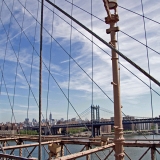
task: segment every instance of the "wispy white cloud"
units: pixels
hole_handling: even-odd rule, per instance
[[[112,99],[112,87],[111,83],[112,79],[112,64],[111,57],[94,45],[92,50],[92,43],[73,28],[71,36],[71,27],[61,19],[55,15],[53,21],[53,13],[44,6],[44,26],[47,31],[43,30],[43,61],[49,68],[49,63],[51,62],[50,70],[53,76],[65,92],[68,88],[69,70],[69,57],[62,49],[72,55],[72,56],[85,71],[85,73],[78,67],[72,59],[70,59],[71,68],[70,69],[70,90],[78,94],[75,94],[81,102],[83,98],[84,105],[88,105],[89,98],[92,91],[92,83],[86,74],[87,73],[92,78],[92,51],[93,53],[93,79]],[[39,67],[39,58],[37,54],[39,54],[39,33],[40,25],[37,23],[37,30],[35,34],[35,28],[36,24],[34,18],[31,16],[37,17],[37,10],[34,9],[38,7],[38,1],[27,1],[26,7],[30,12],[29,12],[23,8],[24,3],[20,4],[17,0],[14,7],[14,14],[20,25],[22,25],[23,13],[25,13],[23,27],[25,33],[33,45],[34,35],[36,40],[35,47],[37,53],[35,52],[23,33],[19,59],[22,65],[28,81],[30,80],[32,53],[34,53],[33,59],[32,82],[31,87],[37,91],[33,92],[37,95],[38,89]],[[122,67],[120,67],[121,87],[122,102],[134,106],[143,104],[139,100],[139,96],[143,95],[142,102],[144,99],[144,95],[149,96],[148,90],[146,93],[146,87],[130,73]],[[118,37],[120,50],[128,57],[143,68],[148,72],[147,52],[145,47],[125,35],[121,32],[119,32]],[[120,29],[145,44],[144,26],[142,17],[133,14],[121,8],[119,8],[120,21],[118,23]],[[159,44],[158,40],[160,35],[158,28],[160,26],[146,19],[146,27],[147,31],[148,45],[158,51],[159,51]],[[105,30],[110,27],[103,22],[93,17],[93,31],[108,42],[110,41],[110,36],[105,33]],[[17,61],[10,45],[8,45],[6,60],[9,64],[14,63],[11,76],[6,75],[8,82],[7,86],[13,86],[14,83],[15,65]],[[160,80],[159,69],[159,55],[149,50],[150,65],[151,73],[156,79]],[[73,16],[89,28],[91,28],[91,15],[73,6]],[[16,24],[15,20],[12,16],[12,22],[10,34],[16,53],[18,52],[18,46],[21,30],[18,24]],[[150,0],[144,0],[144,8],[145,14],[149,17],[157,20],[159,16],[158,7],[159,2],[156,1],[156,5],[150,5]],[[102,19],[107,15],[102,2],[95,0],[92,5],[93,14]],[[125,1],[119,1],[119,5],[125,7],[141,14],[142,14],[140,0],[138,3]],[[120,57],[120,62],[149,85],[149,80],[142,75],[142,74],[121,58]],[[22,89],[28,89],[28,84],[27,84],[23,74],[19,66],[17,77],[18,87]],[[44,95],[46,96],[48,88],[48,72],[43,65],[43,87]],[[71,15],[71,4],[66,1],[56,1],[56,4],[61,7]],[[89,12],[91,12],[91,6],[90,1],[83,2],[79,0],[74,2],[74,3]],[[94,93],[95,101],[99,102],[102,98],[102,93],[100,89],[94,85]],[[73,22],[72,25],[75,27],[92,41],[92,37],[90,34]],[[97,39],[93,38],[94,42],[107,52],[111,53],[109,49]],[[49,83],[50,83],[49,87],[50,91],[58,90],[51,75]],[[5,47],[1,40],[0,47],[0,60],[3,62]],[[63,18],[69,23],[72,21],[58,11],[54,10],[56,14],[57,14]],[[10,16],[8,13],[7,19],[3,19],[3,23],[8,26]],[[52,39],[52,50],[51,47],[51,39],[50,35],[64,47],[62,48]],[[9,12],[6,6],[4,4],[3,14]],[[53,92],[51,92],[48,99],[53,99]],[[45,2],[46,6],[53,10],[52,6]],[[40,23],[40,7],[38,13],[38,20]],[[7,2],[8,6],[12,7],[12,2]],[[70,53],[70,35],[72,45]],[[81,105],[77,105],[77,110],[80,110]],[[52,55],[51,61],[49,57],[50,51]],[[150,103],[145,105],[150,108]],[[20,106],[23,107],[27,105],[23,104]],[[154,90],[159,87],[154,86]],[[50,109],[53,104],[49,104]],[[108,99],[104,95],[104,99]],[[58,100],[62,100],[60,96]],[[107,106],[103,102],[102,105]],[[46,97],[43,98],[46,102]],[[5,33],[1,30],[2,34]]]

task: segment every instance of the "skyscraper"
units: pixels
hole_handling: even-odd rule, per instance
[[[49,120],[50,124],[52,121],[52,115],[50,111]]]

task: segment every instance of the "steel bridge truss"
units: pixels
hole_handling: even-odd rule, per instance
[[[74,138],[64,137],[46,136],[42,136],[42,142],[41,144],[43,147],[48,156],[49,160],[53,158],[57,160],[75,159],[78,158],[82,157],[86,157],[86,160],[90,160],[91,154],[94,154],[97,158],[101,160],[105,160],[111,156],[113,156],[114,148],[115,146],[114,139],[110,139],[106,136],[104,136],[96,138],[83,138],[87,140],[84,141],[83,142],[81,138]],[[32,153],[34,152],[36,148],[39,145],[38,140],[38,136],[16,136],[12,138],[6,137],[4,137],[0,139],[1,144],[2,144],[0,148],[0,157],[4,159],[8,159],[25,160],[36,160],[37,158],[32,157]],[[146,149],[143,154],[139,157],[139,160],[143,159],[146,154],[150,151],[151,155],[151,160],[155,160],[155,157],[156,153],[160,154],[159,150],[160,146],[159,140],[147,139],[125,139],[124,146],[125,147],[141,147],[146,148]],[[81,145],[82,149],[78,152],[76,153],[72,153],[67,146],[68,144],[73,145]],[[23,157],[22,152],[23,149],[27,151],[28,155],[25,157]],[[125,151],[124,152],[125,156],[129,159],[131,160],[132,159],[129,154]],[[19,156],[14,155],[15,149],[19,149]],[[16,145],[9,145],[10,140],[16,142]],[[98,154],[102,151],[104,155],[103,158]],[[26,141],[33,142],[29,144],[24,144],[25,140]],[[64,155],[64,148],[68,153],[68,155]],[[55,144],[54,147],[50,148],[51,144]],[[10,152],[8,153],[10,154],[6,154],[6,151]],[[47,150],[46,145],[48,145],[48,149]],[[97,147],[92,147],[95,146]]]

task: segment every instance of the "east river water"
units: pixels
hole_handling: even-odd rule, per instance
[[[125,147],[124,149],[125,151],[129,156],[132,160],[138,160],[144,153],[148,148],[132,147]],[[128,135],[124,137],[130,139],[154,139],[159,139],[160,141],[160,135],[146,135],[145,137],[142,135]],[[70,151],[71,153],[75,153],[80,151],[83,147],[83,145],[67,145],[67,147]],[[104,159],[108,154],[111,150],[111,148],[100,152],[97,152],[99,157],[101,157],[101,159]],[[42,160],[46,160],[48,159],[48,155],[42,146]],[[147,154],[142,158],[145,160],[150,160],[151,158],[151,150],[149,150]],[[37,157],[38,155],[38,148],[37,146],[35,150],[32,154],[32,157]],[[99,158],[94,154],[91,155],[91,160],[99,160]],[[108,160],[113,160],[115,159],[114,155],[114,151],[109,157]],[[23,149],[23,155],[25,158],[28,154],[27,150]],[[160,156],[156,151],[156,160],[160,160]],[[85,157],[80,157],[82,158],[78,158],[78,160],[84,160],[87,158]],[[19,151],[17,150],[16,149],[14,155],[18,155]],[[64,151],[65,155],[69,154],[65,149]],[[130,160],[126,157],[125,155],[125,160]],[[29,150],[33,149],[30,146]],[[157,149],[160,151],[160,150],[158,147]],[[48,146],[45,147],[48,148]],[[12,143],[11,146],[13,143],[12,141]],[[158,143],[157,141],[156,143]]]

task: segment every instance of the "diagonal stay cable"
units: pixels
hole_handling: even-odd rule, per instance
[[[90,107],[88,108],[81,113],[79,114],[82,118],[83,116],[84,115],[89,112],[90,112]]]
[[[11,103],[11,102],[8,91],[7,86],[5,82],[4,76],[0,65],[0,69],[1,71],[2,77],[4,84],[7,94],[7,95],[9,102],[11,108],[12,114],[14,118],[15,124],[16,122],[16,120],[14,112],[13,107]]]
[[[62,49],[65,53],[67,53],[69,57],[73,60],[80,69],[86,74],[90,80],[94,82],[94,83],[104,94],[105,95],[107,96],[109,100],[113,102],[113,101],[103,90],[89,75],[90,74],[87,74],[87,73],[77,62],[63,47],[62,46],[48,31],[45,27],[44,29],[54,40]],[[33,46],[30,41],[26,34],[24,33],[26,32],[23,32],[25,35],[27,39],[32,46],[33,48]],[[48,71],[48,68],[44,62],[43,63],[45,66]],[[38,53],[35,48],[34,48],[38,56],[39,56]],[[35,20],[40,24],[35,18],[33,15],[32,15]],[[31,14],[28,10],[27,11]],[[50,73],[51,75],[51,72]]]
[[[68,99],[64,92],[56,80],[48,69],[45,63],[42,61],[44,65],[51,75],[54,80],[61,91],[66,98],[68,101]],[[75,108],[69,100],[70,104],[74,110],[81,120],[82,120]],[[24,75],[28,85],[30,86],[30,85],[27,79],[23,70],[22,66],[20,64],[20,66]],[[26,32],[23,32],[27,39],[31,45],[33,47],[32,43],[30,41],[25,33]],[[15,20],[19,26],[21,29],[21,27],[18,22],[14,15],[12,14],[14,13],[11,13],[13,16]],[[19,64],[21,63],[20,62],[18,58],[17,59],[17,54],[16,56],[17,60]],[[11,12],[7,4],[5,3],[9,11]],[[85,127],[89,130],[87,126],[85,124]],[[38,105],[37,99],[36,101],[37,105]],[[37,54],[39,53],[35,50]],[[44,118],[43,114],[41,113],[43,117]],[[33,92],[31,89],[32,93],[33,95]]]
[[[116,52],[123,58],[131,64],[145,75],[153,81],[158,85],[160,86],[160,83],[146,72],[133,62],[125,56],[120,52],[113,47],[111,45],[110,47],[113,51],[115,49]],[[52,5],[68,17],[74,20],[74,22],[76,22],[78,24],[93,35],[97,38],[98,37],[100,37],[97,39],[101,40],[99,38],[101,37],[98,36],[96,35],[90,30],[78,21],[69,15],[64,11],[57,6],[55,5],[51,2],[47,0],[46,1]],[[102,40],[104,39],[102,39],[101,42],[104,42]],[[108,46],[107,44],[105,44],[109,47],[109,43]],[[123,111],[122,113],[124,114]]]
[[[142,82],[149,87],[144,81],[137,76],[127,68],[123,65],[120,63],[121,65],[131,73],[136,76],[139,80],[141,80],[141,82]],[[94,42],[94,44],[107,54],[110,56],[107,52],[96,44]],[[105,93],[99,86],[98,87],[109,99],[113,102]],[[35,17],[31,14],[33,13],[31,13],[27,10],[32,16],[37,22],[37,18],[36,20]],[[47,29],[44,28],[47,33],[51,36]],[[158,93],[152,88],[153,91],[159,95],[160,95],[159,93]],[[82,33],[81,34],[84,35],[88,40],[92,41]],[[73,29],[75,29],[79,32],[81,31],[79,31],[75,28]],[[23,6],[21,3],[21,2],[19,3]],[[58,16],[56,13],[55,14]],[[67,21],[66,23],[68,23]],[[49,8],[48,7],[48,9],[49,9]],[[64,21],[65,21],[65,20],[64,19]],[[39,22],[38,21],[38,23],[39,23]],[[73,27],[73,26],[72,25],[72,27]],[[73,59],[73,58],[72,57],[72,59]],[[94,81],[94,83],[95,83],[95,82]],[[97,85],[97,84],[96,83],[96,85]]]
[[[68,54],[68,55],[77,65],[89,78],[92,82],[93,81],[96,86],[107,96],[109,100],[113,102],[113,101],[103,90],[89,75],[88,73],[87,75],[87,73],[77,62],[74,58],[70,55],[69,54],[62,46],[63,45],[59,45],[61,44],[51,35],[50,34],[46,28],[44,28],[44,29],[54,40],[62,49],[62,50]],[[35,19],[35,17],[31,14],[33,13],[31,13],[26,9],[32,16],[36,21],[40,24],[37,20],[38,19]],[[30,42],[30,41],[25,33],[24,31],[24,33],[25,35],[29,42]],[[47,69],[48,71],[48,69],[44,62],[43,63]],[[35,50],[38,56],[39,56],[37,51]],[[18,0],[21,5],[23,6],[19,0]],[[107,54],[109,55],[108,52]]]
[[[131,71],[121,63],[119,62],[118,62],[121,66],[122,64],[122,67],[126,69],[126,70],[132,74],[143,83],[148,87],[150,88],[150,86],[146,83],[140,78]],[[95,45],[104,52],[111,57],[111,55],[105,51],[105,50],[95,43],[93,42],[81,32],[76,28],[73,26],[72,27],[86,38],[93,43],[95,44],[93,45]],[[131,38],[135,40],[143,45],[156,52],[158,52],[154,50],[148,46],[147,46],[133,37],[122,31],[121,32],[125,34]],[[57,14],[55,12],[56,15],[68,24],[70,25],[68,22]],[[160,96],[160,94],[151,87],[152,90],[153,91],[158,95]],[[91,15],[98,19],[104,22],[103,20],[93,15]],[[81,9],[90,14],[89,12],[81,8],[79,9]],[[77,7],[79,7],[74,4],[73,5]],[[49,10],[51,9],[46,6]],[[67,0],[65,1],[69,2]],[[69,3],[71,3],[70,1]]]
[[[46,113],[46,122],[47,122],[48,108],[49,104],[49,100],[50,86],[50,73],[48,75],[48,84],[47,88],[48,86],[47,91],[47,98]],[[52,54],[52,50],[53,46],[52,45],[52,41],[53,41],[51,37],[50,40],[50,44],[51,42],[50,49],[49,64],[48,68],[50,72],[51,69],[51,64]],[[55,33],[54,32],[54,25],[53,27],[54,23],[55,16],[53,13],[52,18],[52,29],[51,34]],[[37,1],[38,3],[40,2],[38,1]],[[37,20],[36,23],[38,23]],[[55,3],[55,0],[54,1]]]
[[[141,5],[142,9],[143,19],[144,30],[145,38],[146,46],[149,46],[148,45],[147,34],[146,27],[146,23],[144,17],[144,10],[143,1],[141,0]],[[150,86],[150,96],[151,110],[152,120],[153,118],[154,111],[153,108],[153,100],[151,86],[152,88],[151,80],[149,80]],[[146,47],[147,55],[148,69],[150,75],[151,69],[150,71],[150,66],[149,55],[148,48]],[[154,139],[154,134],[153,137]]]
[[[145,16],[146,15],[142,15],[138,13],[133,11],[133,10],[128,9],[119,5],[117,6],[123,9],[138,15],[147,19],[155,23],[160,24],[160,22],[157,21]]]
[[[2,74],[4,73],[6,58],[7,51],[8,47],[8,41],[10,32],[12,17],[12,15],[11,15],[9,20],[9,24],[8,31],[6,37],[7,37],[7,41],[5,47],[5,51],[2,65],[2,69],[1,70]],[[14,113],[13,106],[11,106],[12,115],[11,116],[11,121],[12,123],[12,118],[14,118],[16,124],[15,116]],[[2,80],[3,79],[5,78],[3,76],[2,78],[3,74],[1,77],[0,93],[1,94]],[[6,90],[10,104],[11,105],[10,99],[9,96],[6,85],[5,84]],[[3,0],[2,3],[0,11],[0,16],[2,11],[3,5]],[[14,0],[13,0],[12,7],[11,11],[12,10],[13,12],[14,4]],[[1,16],[0,18],[1,23],[2,21]]]
[[[146,47],[158,54],[160,55],[160,53],[154,49],[148,46],[147,46],[143,43],[137,39],[133,37],[121,30],[119,31],[121,32],[134,40]],[[89,14],[91,14],[91,13],[78,6],[73,3],[74,6],[85,12]],[[131,10],[125,8],[121,6],[118,7],[120,7],[127,10],[128,11],[132,12],[142,17],[144,16],[142,15],[137,13]],[[160,24],[160,23],[145,16],[143,17],[158,24]],[[103,22],[105,22],[105,21],[98,17],[93,14],[92,15],[92,16]],[[72,3],[67,0],[65,0],[66,2],[70,3]]]
[[[158,53],[160,53],[156,51],[148,46],[147,46],[143,43],[131,36],[121,30],[120,30],[122,33],[128,36],[138,42],[147,47],[153,51]],[[147,84],[141,79],[132,72],[126,67],[119,62],[120,66],[121,65],[131,73],[135,76],[142,82],[150,88],[151,87]],[[82,10],[87,13],[90,14],[91,14],[91,13],[78,6],[73,3],[74,6],[80,9],[81,10]],[[92,16],[98,19],[103,22],[105,22],[105,21],[96,16],[92,14]],[[160,23],[151,19],[149,19],[149,18],[144,16],[144,17],[156,23],[160,24]],[[160,94],[157,92],[152,88],[151,89],[160,96]],[[66,1],[71,4],[72,4],[72,3],[67,0],[64,1]],[[98,46],[101,50],[102,48]],[[143,15],[138,14],[141,16]],[[107,51],[102,50],[105,52]],[[62,19],[65,21],[63,18]],[[119,7],[121,7],[120,5]],[[134,13],[136,13],[135,11]],[[68,23],[67,21],[66,23]],[[88,38],[87,36],[86,38]]]
[[[48,68],[44,62],[42,61],[43,64],[49,72],[54,80],[61,91],[66,98],[68,101],[68,99],[64,92],[56,80],[48,69]],[[30,85],[26,77],[22,67],[20,64],[20,62],[18,58],[17,59],[17,54],[16,56],[17,60],[20,66],[20,68],[21,68],[23,73],[28,85],[30,86]],[[31,45],[33,48],[33,46],[29,39],[25,33],[26,32],[23,32],[27,39]],[[70,104],[78,116],[78,113],[70,101],[69,100]],[[13,16],[15,20],[19,26],[21,29],[21,27],[18,22],[14,15],[12,14],[14,13],[11,13]],[[9,11],[10,11],[10,10],[7,4],[5,3]],[[38,52],[35,50],[38,56],[39,56]],[[87,126],[85,124],[85,127],[89,130]],[[37,101],[36,99],[37,106],[39,106]],[[31,90],[33,95],[34,95],[32,90]],[[41,113],[43,117],[44,118],[43,114]],[[82,120],[80,116],[79,118]]]
[[[84,34],[76,28],[73,26],[71,27],[73,28],[87,39],[95,45],[100,49],[105,52],[105,53],[111,57],[111,55],[98,45],[93,41],[93,43],[91,39],[90,39]],[[56,13],[54,12],[55,15],[64,21],[69,25],[72,25],[68,22],[63,18]],[[27,10],[36,21],[37,21],[37,20],[29,10]],[[53,12],[48,6],[44,5],[44,6],[52,12]],[[50,35],[50,34],[48,31],[47,33]],[[40,2],[41,1],[37,0],[38,1]],[[22,4],[21,4],[22,6],[24,5]],[[39,23],[39,22],[38,21],[38,23]],[[46,29],[45,28],[45,30],[46,30]]]
[[[48,0],[46,0],[46,1],[57,9],[65,15],[71,19],[76,23],[82,27],[84,29],[94,36],[96,38],[102,42],[104,44],[114,51],[124,59],[137,69],[147,77],[150,79],[156,84],[160,87],[160,82],[158,81],[144,70],[135,63],[132,61],[127,57],[119,51],[113,47],[113,46],[108,43],[103,39],[93,32],[88,28],[77,20],[71,16],[63,10],[53,3]]]
[[[91,47],[92,51],[91,49],[92,54],[91,52],[92,56],[92,60],[91,58],[92,66],[92,76],[91,77],[93,81],[94,73],[94,66],[93,59],[94,61],[93,56],[93,35],[91,35],[91,43],[92,47],[91,45],[92,49]],[[93,3],[92,5],[92,0],[91,1],[91,31],[93,31],[93,19],[92,14],[93,8],[92,7]],[[91,105],[93,105],[93,101],[94,91],[94,85],[93,87],[94,84],[92,80],[92,92],[91,101]],[[93,120],[91,121],[92,125],[92,138],[93,136],[93,129],[94,131],[93,124]]]
[[[14,110],[15,100],[16,89],[17,81],[18,67],[18,62],[16,62],[16,68],[14,82],[14,87],[13,100],[13,105],[12,103],[13,107]],[[22,23],[20,36],[19,40],[20,38],[18,46],[18,58],[19,60],[19,56],[21,48],[22,32],[23,30],[24,20],[25,12],[27,11],[24,10],[22,18]],[[25,0],[25,6],[23,7],[27,8],[26,7],[27,0]],[[12,120],[11,118],[11,122],[12,124]]]
[[[68,60],[69,61],[68,68],[68,75],[69,73],[68,80],[68,99],[70,99],[70,90],[71,76],[71,59],[69,55]],[[72,55],[72,28],[73,30],[72,25],[72,21],[71,19],[70,33],[70,53],[68,54]],[[68,121],[69,117],[69,112],[70,106],[68,101],[67,112],[67,131],[68,131],[68,125],[69,119]],[[72,17],[73,11],[73,5],[71,5],[71,13],[70,13]],[[67,136],[68,136],[68,132],[67,132]],[[55,9],[53,6],[54,10],[55,10]],[[73,3],[73,0],[72,1]]]
[[[95,45],[104,52],[111,57],[112,56],[108,53],[102,48],[94,42],[93,42],[86,36],[80,31],[76,28],[73,26],[72,25],[73,28],[86,38],[93,43],[95,44],[93,45]],[[132,74],[143,83],[148,87],[150,88],[151,87],[140,78],[131,71],[121,63],[119,62],[117,62],[121,65],[123,65],[121,66],[127,70]],[[55,12],[56,15],[68,24],[70,25],[68,22],[57,14]],[[154,92],[160,96],[160,94],[152,88],[151,88]],[[51,8],[49,8],[45,5],[50,11],[53,11],[49,9]],[[128,35],[126,33],[124,31],[124,34]],[[134,38],[132,37],[129,35],[127,36],[129,36],[131,37],[129,38]],[[144,46],[146,45],[142,43]],[[94,16],[95,17],[97,18],[98,17]]]
[[[150,86],[140,78],[131,71],[121,63],[119,62],[121,66],[131,73],[133,75],[138,79],[149,88],[150,88]],[[157,91],[152,88],[151,87],[152,91],[153,91],[158,95],[160,96],[160,95]]]
[[[8,39],[12,48],[13,51],[17,60],[22,71],[22,73],[23,73],[28,85],[30,88],[32,92],[33,98],[34,96],[35,101],[37,104],[38,107],[38,104],[33,92],[30,85],[24,72],[20,62],[17,55],[11,42],[10,39]],[[7,32],[2,21],[1,20],[0,18],[0,20],[2,24],[4,30],[7,35]]]
[[[6,57],[8,46],[8,41],[10,32],[11,24],[12,16],[10,16],[9,24],[8,31],[7,36],[6,34],[7,40],[6,42],[4,56],[2,66],[2,71],[3,73],[5,68],[4,65],[5,67]],[[3,8],[3,2],[4,0],[2,2],[2,3],[0,11],[0,16]],[[2,80],[2,76],[1,78],[0,82],[1,80],[0,89],[0,94],[1,92],[1,88]],[[13,10],[14,4],[14,0],[13,1],[12,8],[12,12]],[[0,17],[0,18],[2,22],[1,15]]]
[[[10,39],[9,40],[9,41],[13,51],[14,51],[15,56],[20,67],[24,76],[27,83],[29,87],[33,97],[38,107],[39,107],[38,103],[32,89],[29,83],[29,81],[28,81],[23,69],[23,68],[18,58],[13,46]],[[21,29],[21,27],[18,22],[17,20],[11,11],[6,3],[4,2],[8,9],[11,13],[13,17],[19,26]],[[1,22],[3,27],[6,34],[7,34],[6,30],[2,21]],[[23,32],[24,34],[27,38],[30,43],[31,43],[27,36],[26,35],[24,31]],[[43,118],[44,118],[43,113],[41,113]],[[33,48],[35,47],[31,44],[31,45]],[[38,54],[36,50],[35,50],[37,54]]]
[[[149,85],[148,85],[141,79],[132,72],[126,67],[119,62],[121,65],[137,78],[143,83],[147,86],[149,87]],[[102,48],[94,42],[93,41],[94,45],[95,45],[104,52],[111,57],[112,56],[108,53]],[[86,38],[90,41],[91,41],[91,40],[76,28],[73,26],[72,27]],[[59,14],[54,13],[54,14],[63,20],[68,24],[70,25],[67,21],[58,15]],[[37,20],[29,10],[27,10],[29,14],[31,14],[32,17],[37,21]],[[160,96],[160,94],[152,88],[151,88],[154,92]],[[47,33],[51,36],[47,29],[44,28]],[[45,5],[44,6],[47,7],[50,11],[54,12],[52,10]],[[23,3],[22,5],[20,1],[20,3],[23,7]],[[39,0],[37,1],[41,2]],[[40,24],[39,21],[38,23]],[[102,91],[100,88],[99,89]],[[107,94],[106,96],[108,97]]]
[[[119,31],[121,32],[129,37],[134,40],[146,47],[160,55],[160,53],[152,48],[148,46],[145,46],[147,45],[143,43],[137,39],[131,36],[125,32],[121,30]]]
[[[32,77],[33,65],[33,61],[34,57],[33,59],[34,55],[34,47],[32,47],[32,54],[30,66],[31,69],[30,72],[29,84],[31,85],[32,81]],[[29,86],[28,98],[28,102],[27,113],[27,118],[29,118],[29,114],[30,104],[30,97],[31,93],[30,88]],[[33,35],[34,39],[33,42],[33,46],[35,46],[36,36],[37,24],[37,20],[36,23],[34,31],[34,37]],[[39,4],[39,1],[38,4],[38,6],[36,15],[38,19]]]

